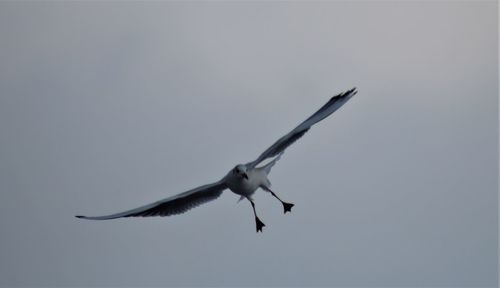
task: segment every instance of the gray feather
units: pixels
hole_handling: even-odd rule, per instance
[[[163,216],[167,216],[184,213],[191,209],[200,205],[218,198],[227,187],[223,180],[215,183],[202,186],[156,202],[130,210],[114,214],[103,216],[75,216],[78,218],[93,220],[105,220],[123,217],[140,217]]]
[[[276,156],[284,152],[284,150],[300,138],[316,123],[326,118],[338,109],[357,93],[356,88],[352,89],[333,97],[317,111],[290,132],[279,139],[259,156],[256,160],[247,164],[247,166],[253,168],[266,159]]]

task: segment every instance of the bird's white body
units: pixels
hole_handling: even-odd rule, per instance
[[[224,179],[225,183],[232,192],[248,199],[251,199],[251,197],[255,192],[259,188],[269,188],[270,182],[267,177],[267,174],[264,168],[254,168],[245,171],[247,178],[246,178],[234,173],[233,170],[228,173]]]
[[[229,189],[236,194],[241,196],[240,200],[246,198],[251,203],[255,217],[257,232],[261,231],[265,225],[257,216],[254,202],[251,196],[260,188],[270,193],[283,204],[284,213],[290,212],[294,204],[282,201],[270,188],[271,184],[267,177],[275,163],[279,160],[285,149],[300,138],[316,123],[326,118],[339,108],[358,92],[354,88],[345,92],[333,97],[317,111],[291,131],[279,139],[267,149],[254,161],[244,164],[237,165],[219,181],[198,187],[190,190],[141,207],[122,212],[104,216],[75,216],[79,218],[95,220],[104,220],[125,217],[134,217],[167,216],[183,213],[199,205],[213,200],[219,197],[225,189]],[[256,167],[268,159],[273,159],[268,163],[260,167]]]

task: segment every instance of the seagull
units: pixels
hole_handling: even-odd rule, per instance
[[[124,217],[137,217],[166,216],[180,214],[184,213],[193,208],[210,201],[214,200],[220,196],[224,190],[228,189],[240,196],[240,200],[247,199],[250,203],[252,207],[256,225],[256,232],[262,232],[262,228],[266,225],[259,218],[256,213],[255,204],[252,196],[259,187],[268,192],[274,197],[280,201],[283,206],[284,214],[291,211],[294,204],[282,201],[270,188],[271,184],[268,178],[271,169],[281,157],[287,147],[288,147],[304,135],[313,125],[329,116],[348,101],[349,99],[357,93],[356,87],[333,97],[312,115],[287,134],[279,139],[253,161],[245,164],[238,164],[232,169],[220,180],[216,182],[198,187],[193,189],[144,206],[122,212],[104,216],[83,216],[79,215],[74,217],[83,219],[96,220],[106,220]],[[267,159],[273,159],[265,165],[258,167],[257,166]]]

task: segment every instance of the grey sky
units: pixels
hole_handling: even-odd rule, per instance
[[[409,286],[497,286],[498,200],[497,196],[498,172],[498,7],[496,1],[353,2],[165,3],[0,2],[0,286],[249,286]],[[330,96],[356,86],[360,91],[351,101],[288,149],[270,176],[274,189],[284,200],[296,203],[293,213],[283,216],[280,202],[261,191],[256,194],[257,209],[266,226],[263,234],[256,234],[250,205],[228,191],[218,200],[179,216],[168,218],[128,219],[100,222],[77,220],[75,214],[100,215],[133,208],[221,178],[234,164],[249,161],[327,101]]]

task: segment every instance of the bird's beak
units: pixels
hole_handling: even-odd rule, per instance
[[[243,173],[242,175],[244,178],[248,180],[248,177],[246,173]]]

